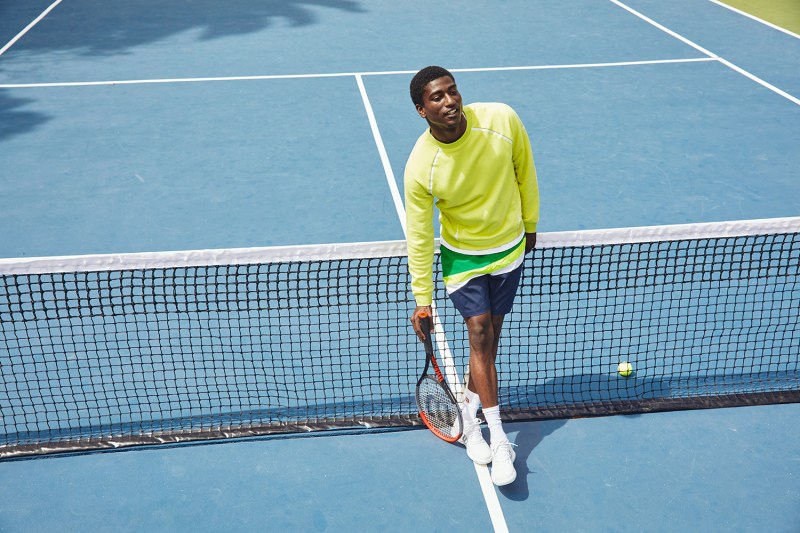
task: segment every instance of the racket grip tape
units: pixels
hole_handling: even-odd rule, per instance
[[[426,354],[431,355],[433,351],[431,336],[432,324],[430,315],[424,311],[419,314],[420,322],[420,326],[423,333],[424,337],[423,343],[425,348]]]

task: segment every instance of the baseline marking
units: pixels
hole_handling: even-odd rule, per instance
[[[294,79],[307,79],[345,77],[358,77],[390,75],[413,75],[417,71],[374,71],[366,72],[303,74],[263,75],[216,77],[180,78],[95,81],[79,82],[23,83],[0,84],[0,88],[12,89],[29,88],[72,87],[173,83],[189,83],[227,81],[248,81]],[[592,68],[626,67],[631,66],[702,62],[713,61],[717,58],[702,57],[696,58],[600,63],[498,67],[451,69],[451,72],[492,72]]]

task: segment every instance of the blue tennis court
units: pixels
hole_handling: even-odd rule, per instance
[[[437,63],[454,71],[465,102],[507,102],[519,113],[531,137],[541,193],[541,233],[800,217],[800,37],[709,0],[509,1],[498,4],[459,2],[444,9],[421,2],[334,0],[271,2],[244,0],[229,8],[206,0],[111,4],[93,0],[33,1],[0,7],[0,227],[0,260],[70,256],[222,250],[305,245],[311,247],[404,240],[402,175],[412,145],[425,126],[408,99],[408,81],[420,67]],[[47,455],[1,462],[0,531],[221,531],[441,531],[797,531],[800,526],[800,457],[797,403],[511,422],[508,433],[516,445],[518,479],[507,488],[492,487],[486,467],[474,467],[461,448],[444,444],[419,426],[310,432],[126,448],[118,452]],[[696,299],[672,325],[675,339],[646,349],[697,372],[704,368],[674,348],[680,340],[704,349],[704,332],[691,324],[710,307],[722,309],[720,321],[754,322],[760,306],[775,303],[741,280],[742,301]],[[788,300],[773,306],[781,331],[759,331],[742,344],[739,362],[756,358],[779,337],[790,338],[771,367],[755,371],[796,378],[798,306]],[[225,340],[234,323],[203,316],[207,336],[142,333],[130,350],[148,356],[147,380],[164,381],[164,362],[141,347],[158,338],[191,346],[210,361],[217,343],[240,350],[255,339]],[[367,380],[384,347],[352,329],[335,340],[314,312],[293,327],[310,338],[303,350],[321,357],[347,342],[374,353],[373,367],[342,363],[339,370]],[[411,295],[365,310],[369,328],[393,328],[387,316],[411,314]],[[273,382],[236,382],[227,372],[247,363],[220,361],[217,368],[225,393],[238,389],[254,398]],[[326,374],[332,367],[288,361],[268,376],[284,384],[299,372]],[[591,369],[566,369],[552,359],[530,367],[587,376],[570,394],[593,396]],[[528,364],[529,338],[508,344],[506,364],[515,369]],[[630,339],[576,345],[575,334],[564,341],[574,352],[630,348]],[[419,369],[390,368],[396,381],[374,383],[369,393],[380,398]],[[144,406],[149,397],[126,382],[112,382],[106,394],[131,394]],[[639,295],[615,299],[618,310],[639,309]],[[639,368],[639,386],[650,388],[655,367]],[[567,306],[561,319],[581,325],[581,311]],[[60,415],[48,411],[25,415],[55,425]],[[12,419],[16,397],[7,394],[2,417]],[[72,382],[73,361],[61,368],[65,390]],[[189,374],[180,376],[188,390],[206,378]],[[381,285],[382,269],[365,277],[364,285]],[[32,364],[24,371],[38,379],[49,370]],[[320,392],[315,401],[353,408]],[[199,398],[200,405],[216,409],[224,399]],[[182,415],[182,399],[165,398]],[[677,288],[693,299],[693,284]],[[101,342],[85,336],[74,345]],[[118,342],[105,330],[102,343]],[[235,326],[250,327],[245,314]],[[736,366],[736,376],[754,371]]]

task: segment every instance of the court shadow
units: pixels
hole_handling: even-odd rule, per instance
[[[529,459],[537,446],[548,436],[566,424],[568,417],[610,414],[616,408],[628,413],[637,400],[648,399],[669,395],[668,385],[660,380],[639,378],[635,373],[626,379],[616,375],[598,374],[573,375],[556,378],[528,387],[510,387],[504,390],[508,396],[501,399],[501,403],[513,409],[540,406],[540,415],[548,413],[546,405],[559,406],[560,412],[553,411],[554,419],[526,422],[510,422],[506,429],[515,445],[517,477],[513,483],[498,489],[508,499],[514,501],[526,501],[529,496],[529,477],[538,473],[528,469]]]
[[[507,431],[512,434],[510,439],[515,444],[514,449],[516,454],[515,465],[517,472],[517,478],[513,483],[499,488],[500,492],[507,498],[514,501],[526,501],[529,496],[529,475],[537,473],[528,469],[528,460],[536,447],[548,436],[566,424],[567,420],[547,420],[545,421],[510,423],[506,426]]]
[[[28,99],[12,97],[6,90],[0,89],[0,141],[13,136],[23,134],[31,131],[49,121],[51,118],[44,114],[25,110],[24,107],[33,100]]]
[[[159,0],[138,0],[134,2],[117,2],[100,10],[94,2],[65,3],[56,7],[41,24],[44,28],[27,34],[7,50],[2,59],[14,62],[16,54],[26,59],[24,63],[34,65],[41,61],[58,61],[61,56],[116,57],[131,54],[134,48],[167,39],[171,36],[189,32],[198,42],[257,32],[280,25],[296,28],[317,25],[325,27],[325,10],[337,10],[353,14],[366,13],[366,9],[359,0],[239,0],[233,5],[211,0],[194,0],[190,2],[163,2]],[[0,140],[27,133],[48,122],[52,118],[42,113],[19,110],[22,105],[33,102],[12,97],[0,89]],[[37,16],[30,8],[2,12],[4,26],[2,46]],[[4,77],[4,83],[29,83],[24,74],[29,67],[19,67],[20,74],[9,74]],[[246,51],[252,54],[270,54],[270,49]],[[212,68],[212,72],[202,71],[203,75],[216,75]],[[5,70],[0,62],[0,73]]]
[[[704,379],[695,378],[641,377],[635,371],[630,377],[624,377],[608,373],[575,374],[553,378],[546,381],[513,387],[508,387],[502,392],[501,403],[507,406],[510,414],[518,409],[523,413],[534,410],[537,418],[563,418],[593,416],[615,414],[627,414],[648,410],[649,405],[660,402],[672,402],[675,396],[688,396],[693,389],[695,395],[701,394]],[[511,419],[524,420],[525,416],[511,415]],[[719,387],[719,379],[713,382]]]
[[[194,0],[189,4],[185,2],[163,2],[159,0],[139,0],[135,2],[118,2],[104,10],[98,10],[96,4],[88,2],[59,6],[47,17],[48,27],[47,38],[27,38],[10,49],[20,48],[27,52],[46,51],[71,51],[87,55],[103,55],[123,53],[129,48],[161,40],[178,33],[196,31],[201,41],[261,31],[281,22],[292,27],[301,27],[322,23],[318,8],[332,9],[353,13],[362,13],[367,11],[358,0],[236,0],[235,5],[211,0]],[[17,25],[22,28],[31,20],[20,20]]]

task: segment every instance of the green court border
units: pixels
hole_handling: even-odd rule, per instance
[[[800,2],[797,0],[722,0],[725,4],[750,14],[759,18],[788,30],[796,34],[800,34]]]

